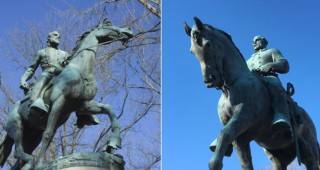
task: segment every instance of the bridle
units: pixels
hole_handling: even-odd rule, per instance
[[[96,47],[103,45],[107,45],[120,40],[122,40],[125,38],[122,36],[126,36],[125,34],[121,33],[115,29],[113,29],[113,28],[109,26],[110,28],[101,27],[95,28],[99,30],[100,29],[109,29],[114,31],[118,33],[118,35],[120,34],[124,34],[117,37],[119,38],[113,39],[113,40],[101,43],[96,44],[98,45],[93,45],[82,49],[77,51],[75,54],[71,55],[65,59],[62,63],[63,65],[67,65],[68,61],[70,61],[78,56],[79,53],[85,50],[87,50],[92,51],[96,56],[96,51],[91,48]],[[123,45],[127,45],[128,41],[123,41]],[[128,40],[130,39],[129,37]]]

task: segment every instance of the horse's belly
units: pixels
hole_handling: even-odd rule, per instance
[[[28,100],[20,105],[19,112],[22,117],[23,124],[28,128],[37,130],[44,131],[46,127],[48,118],[48,114],[44,114],[40,112],[35,111],[30,113],[29,112]]]
[[[32,129],[43,131],[45,130],[47,123],[48,117],[47,115],[31,114],[28,117],[28,118],[25,123],[25,125]]]
[[[289,136],[282,133],[278,133],[278,134],[273,133],[268,135],[267,135],[263,137],[258,138],[260,139],[255,139],[258,145],[262,146],[263,148],[275,150],[273,149],[280,149],[284,148],[288,146],[293,143],[293,138]]]

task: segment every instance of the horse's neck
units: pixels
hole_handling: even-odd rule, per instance
[[[69,64],[77,68],[82,74],[82,75],[86,77],[90,77],[93,75],[94,71],[94,66],[96,58],[96,53],[98,44],[98,40],[97,40],[89,35],[82,43],[78,49],[75,53],[76,55]]]
[[[225,76],[225,84],[233,84],[236,80],[242,76],[247,74],[250,73],[250,72],[244,59],[238,50],[234,48],[231,48],[227,50],[226,51],[223,63],[223,69]]]

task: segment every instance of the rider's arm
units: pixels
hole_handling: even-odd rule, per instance
[[[26,72],[22,75],[21,80],[20,86],[25,87],[27,85],[26,82],[28,80],[31,78],[38,67],[40,63],[41,56],[41,52],[39,51],[38,51],[31,65],[27,68]]]
[[[64,67],[69,64],[68,62],[69,54],[67,52],[63,51],[63,57],[60,63],[59,63],[61,67]]]
[[[288,61],[283,57],[280,51],[276,49],[272,49],[272,57],[273,61],[272,66],[272,70],[273,72],[282,73],[280,74],[288,73],[290,68],[289,65]]]
[[[246,62],[248,67],[251,72],[252,70],[252,57],[250,57]]]

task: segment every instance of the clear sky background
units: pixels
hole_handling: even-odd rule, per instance
[[[182,25],[185,20],[190,26],[194,25],[193,17],[196,16],[206,23],[230,33],[235,43],[247,60],[253,54],[252,40],[255,35],[263,35],[269,40],[268,48],[278,48],[290,64],[290,73],[279,76],[283,84],[290,82],[294,84],[296,92],[293,97],[295,101],[307,111],[316,125],[319,141],[320,127],[320,66],[320,1],[316,0],[304,1],[300,0],[294,1],[281,1],[275,0],[265,1],[249,0],[245,1],[231,0],[218,1],[214,0],[181,0],[167,1],[163,0],[162,65],[163,104],[162,109],[163,169],[178,170],[199,170],[208,169],[208,162],[212,155],[209,145],[218,135],[222,127],[217,114],[217,105],[221,92],[214,89],[207,89],[203,81],[199,64],[196,59],[190,52],[190,38],[186,34]],[[259,169],[268,165],[269,161],[262,149],[252,142],[251,146],[254,168]],[[224,169],[231,170],[241,169],[235,150],[231,158],[224,157]]]
[[[162,24],[163,28],[162,61],[162,101],[163,105],[162,112],[163,166],[163,170],[198,170],[207,169],[209,160],[212,156],[209,145],[218,135],[222,127],[217,115],[217,105],[221,92],[214,89],[207,89],[203,82],[199,64],[193,55],[189,52],[190,46],[190,38],[185,33],[182,22],[187,21],[190,26],[194,25],[193,17],[197,16],[204,22],[230,33],[235,43],[247,60],[253,52],[252,39],[257,34],[264,35],[269,41],[268,48],[278,48],[289,61],[291,68],[289,73],[279,76],[283,83],[292,82],[297,90],[293,97],[309,114],[315,123],[317,130],[320,131],[320,46],[320,1],[316,0],[278,1],[274,0],[266,1],[259,1],[249,0],[245,1],[229,0],[222,1],[210,0],[164,0],[162,4],[163,16]],[[23,20],[39,20],[53,4],[61,6],[61,1],[50,1],[46,0],[40,1],[33,0],[27,1],[16,1],[10,0],[2,3],[0,7],[0,42],[3,43],[4,37],[11,28]],[[252,142],[251,146],[255,170],[269,164],[268,160],[261,148]],[[12,75],[3,75],[3,79],[13,82],[13,88],[18,88],[18,83],[23,70],[17,70],[14,66],[6,64],[6,59],[0,61],[1,65],[0,72],[6,69],[13,70]],[[241,169],[235,152],[230,158],[224,158],[224,169],[231,170]],[[76,0],[85,7],[92,5],[94,1]],[[4,52],[0,50],[0,54],[2,57]],[[318,131],[318,140],[320,136]]]

